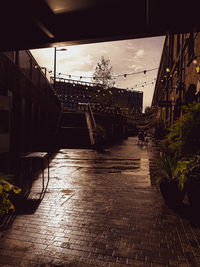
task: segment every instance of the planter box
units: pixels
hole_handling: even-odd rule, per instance
[[[181,192],[178,187],[178,182],[176,181],[167,181],[167,180],[160,183],[160,191],[166,203],[170,206],[176,206],[181,204],[185,196],[185,187]]]
[[[188,183],[187,190],[187,195],[189,203],[190,204],[192,208],[199,208],[200,204],[200,183],[198,178],[190,178]]]

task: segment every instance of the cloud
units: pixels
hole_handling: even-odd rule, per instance
[[[142,57],[145,53],[143,49],[138,49],[136,53],[135,58],[139,58]]]
[[[56,67],[58,72],[64,73],[69,75],[84,76],[92,76],[96,66],[101,60],[102,55],[106,59],[110,59],[110,64],[113,68],[113,72],[117,75],[123,75],[116,79],[116,82],[121,88],[134,87],[134,85],[139,84],[147,79],[150,80],[156,78],[156,71],[148,72],[147,73],[145,78],[143,73],[140,74],[127,76],[126,80],[124,80],[123,74],[142,71],[154,68],[159,66],[163,44],[164,37],[154,37],[150,38],[143,38],[124,40],[112,42],[107,42],[87,44],[88,45],[83,44],[74,46],[67,46],[67,51],[57,53]],[[54,68],[54,49],[51,48],[44,49],[32,50],[34,57],[36,57],[39,64],[53,70]],[[143,88],[144,94],[144,104],[148,106],[151,101],[154,88],[151,86]],[[142,88],[138,88],[139,91]]]
[[[100,52],[103,54],[107,54],[109,52],[105,49],[102,49]]]
[[[139,65],[139,66],[135,64],[131,65],[130,64],[129,68],[135,71],[141,70],[145,69],[143,67]]]

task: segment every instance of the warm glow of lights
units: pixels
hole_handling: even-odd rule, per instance
[[[195,64],[197,64],[197,59],[195,57],[193,60],[193,64],[197,65]]]
[[[71,0],[65,1],[67,0],[46,0],[46,2],[52,11],[56,14],[61,14],[63,13],[76,11],[85,9],[86,8],[90,8],[94,5],[95,1],[88,0],[86,1],[79,0],[77,1]]]
[[[195,68],[197,73],[200,73],[200,66],[198,66]]]

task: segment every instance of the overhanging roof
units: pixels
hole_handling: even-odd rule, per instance
[[[200,27],[200,22],[198,13],[199,9],[192,1],[175,1],[170,0],[166,1],[152,0],[55,0],[20,0],[16,1],[6,0],[2,0],[0,7],[0,31],[1,35],[0,50],[5,51],[19,49],[29,49],[47,47],[54,45],[68,45],[104,41],[157,36],[164,35],[169,32],[180,32],[199,31]]]

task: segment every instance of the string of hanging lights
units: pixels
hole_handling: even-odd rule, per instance
[[[125,89],[129,90],[132,90],[147,86],[148,85],[153,85],[157,79],[155,78],[153,79],[152,80],[139,83]],[[80,81],[67,79],[69,81],[75,81],[81,83],[84,81]],[[58,78],[62,81],[63,78]],[[93,84],[97,84],[95,83],[90,83]],[[72,85],[75,86],[75,84]]]
[[[137,84],[134,85],[130,88],[126,88],[130,90],[131,88],[131,90],[139,88],[144,87],[148,85],[153,85],[155,83],[156,79],[156,78],[153,79],[149,81],[147,81]]]
[[[146,81],[139,83],[127,88],[127,90],[132,90],[140,88],[143,88],[148,85],[154,84],[156,80],[156,78],[152,79],[154,80]],[[111,76],[114,77],[124,77],[125,80],[127,76],[130,75],[140,74],[143,73],[146,78],[146,73],[150,71],[156,70],[159,68],[151,68],[153,69],[149,69],[141,71],[124,74],[122,74]],[[63,73],[59,73],[61,72],[55,74],[59,75],[58,76],[59,79],[61,75],[68,76],[70,80],[72,77],[81,79],[76,81],[84,82],[83,81],[82,79],[86,78],[90,78],[94,80],[95,80],[94,77],[88,76],[84,76],[70,75]],[[52,73],[52,71],[47,69],[48,72],[51,73]]]
[[[128,75],[129,76],[143,73],[146,78],[147,71],[148,72],[153,71],[159,69],[157,68],[151,68],[153,69],[148,69],[136,72],[122,74],[118,74],[110,76],[110,79],[115,78],[124,77],[122,78],[126,79]],[[56,75],[60,76],[61,75],[68,76],[70,78],[79,78],[80,80],[85,78],[86,79],[91,79],[95,80],[95,77],[91,76],[84,76],[72,75],[64,73],[58,72],[56,72]],[[52,73],[52,71],[50,70],[47,71],[50,73]],[[102,77],[97,77],[100,78],[104,78]]]

